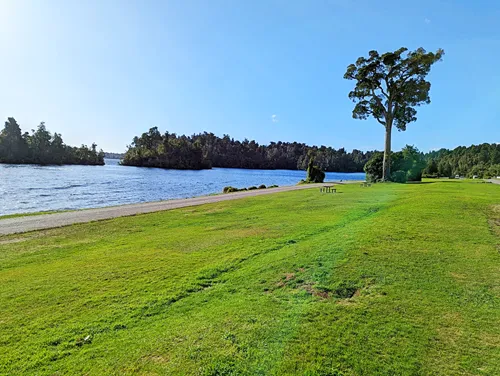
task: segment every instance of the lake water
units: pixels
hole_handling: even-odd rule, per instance
[[[120,166],[117,160],[105,159],[106,166],[44,166],[22,165],[0,165],[0,215],[44,211],[90,208],[191,197],[221,192],[224,186],[244,187],[264,185],[293,185],[305,177],[305,171],[275,170],[221,169],[194,171],[169,170]],[[365,173],[326,173],[326,180],[364,180]]]

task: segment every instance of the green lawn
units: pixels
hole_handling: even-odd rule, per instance
[[[500,375],[500,185],[451,181],[426,184],[381,184],[365,189],[353,184],[340,187],[338,194],[320,194],[317,189],[289,192],[63,228],[17,236],[0,237],[0,374],[184,375]]]
[[[41,212],[33,212],[14,214],[4,215],[0,215],[0,220],[5,219],[15,218],[29,216],[41,215],[48,214],[52,214],[61,212],[65,212],[63,211],[43,211]]]

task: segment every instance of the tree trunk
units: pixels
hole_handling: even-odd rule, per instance
[[[383,164],[383,181],[390,181],[390,177],[391,173],[390,169],[391,165],[391,140],[392,124],[392,120],[386,122],[385,144]]]

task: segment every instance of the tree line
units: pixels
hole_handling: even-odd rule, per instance
[[[103,150],[97,151],[97,146],[94,142],[90,148],[85,145],[78,147],[72,147],[64,144],[61,134],[56,133],[52,133],[47,130],[44,122],[40,123],[36,130],[32,130],[31,134],[28,132],[22,133],[20,126],[14,118],[10,117],[6,121],[3,129],[0,133],[0,163],[17,164],[35,164],[46,165],[51,164],[60,165],[64,164],[81,165],[104,165],[104,154]]]
[[[423,172],[424,176],[433,177],[453,177],[457,175],[469,178],[476,176],[480,178],[488,178],[500,176],[500,144],[492,144],[485,143],[478,145],[473,145],[469,147],[462,146],[458,147],[453,150],[443,149],[425,154],[427,163]]]
[[[446,177],[452,178],[458,175],[462,177],[471,178],[475,177],[482,178],[491,178],[500,176],[500,144],[491,144],[485,143],[478,145],[473,145],[469,147],[461,146],[452,150],[444,149],[423,153],[413,146],[408,145],[399,152],[391,152],[391,164],[390,168],[392,172],[390,180],[399,182],[410,181],[420,181],[422,177],[433,178]],[[367,180],[373,182],[379,181],[383,180],[383,165],[384,155],[380,152],[375,152],[367,163],[364,169],[367,175]]]
[[[342,148],[337,150],[327,146],[309,146],[303,143],[272,142],[268,145],[260,145],[255,140],[250,141],[246,139],[242,141],[235,140],[228,135],[221,137],[206,132],[189,136],[166,132],[162,135],[157,127],[153,127],[146,133],[134,138],[121,162],[123,165],[147,167],[155,167],[181,169],[208,169],[213,167],[228,168],[259,169],[276,169],[305,170],[311,158],[314,157],[315,164],[324,171],[347,172],[362,172],[364,164],[372,157],[372,152],[364,152],[357,150],[349,152]]]

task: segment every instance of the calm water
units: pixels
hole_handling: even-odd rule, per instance
[[[31,212],[88,208],[191,197],[221,192],[224,186],[245,187],[263,185],[293,185],[305,177],[305,171],[272,170],[217,169],[196,171],[169,170],[120,166],[117,160],[106,159],[106,166],[56,166],[0,165],[0,215]],[[360,180],[365,178],[365,173],[326,173],[327,180]]]

